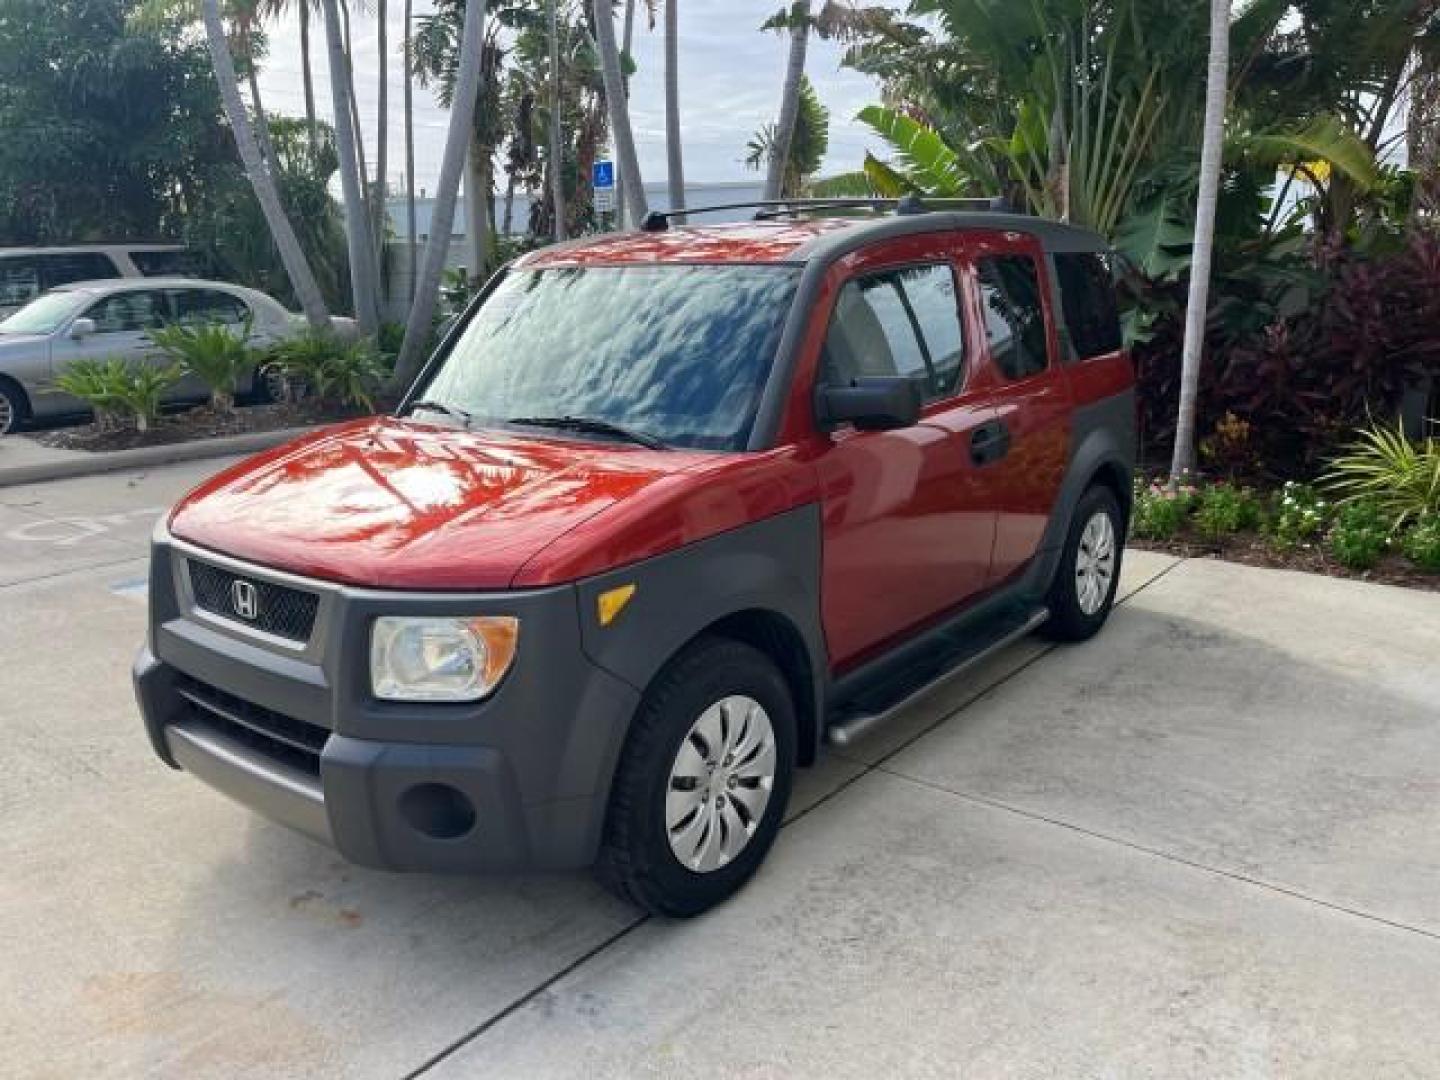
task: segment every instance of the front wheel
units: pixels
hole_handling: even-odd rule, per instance
[[[656,679],[638,710],[616,775],[597,872],[611,891],[653,913],[676,917],[695,916],[729,897],[748,881],[764,859],[779,830],[790,791],[795,758],[795,713],[786,682],[772,661],[748,644],[722,639],[705,639],[686,649]]]
[[[1044,635],[1060,641],[1083,641],[1097,633],[1107,620],[1116,596],[1123,554],[1123,515],[1117,498],[1108,487],[1097,486],[1089,489],[1077,505],[1047,602],[1051,616],[1041,629]]]
[[[28,404],[24,393],[19,386],[4,378],[0,378],[0,436],[11,434],[18,430],[28,413]]]

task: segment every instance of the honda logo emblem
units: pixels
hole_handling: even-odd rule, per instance
[[[259,616],[260,608],[258,592],[254,584],[248,581],[237,579],[231,585],[231,601],[234,612],[238,617],[247,621],[253,621]]]

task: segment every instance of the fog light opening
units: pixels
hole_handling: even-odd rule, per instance
[[[426,783],[410,787],[400,797],[398,807],[401,814],[412,828],[430,838],[441,840],[453,840],[463,837],[473,829],[476,821],[475,806],[464,793],[448,785],[436,783]]]

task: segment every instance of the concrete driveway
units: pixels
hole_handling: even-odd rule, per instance
[[[143,632],[144,541],[156,510],[216,464],[0,491],[0,958],[0,1076],[328,1076],[1159,1077],[1440,1076],[1440,671],[1440,599],[1431,594],[1131,552],[1123,604],[1099,640],[1067,649],[1027,640],[987,664],[967,685],[804,775],[788,827],[756,882],[737,900],[692,923],[646,920],[578,875],[480,880],[388,876],[351,868],[324,849],[255,817],[152,759],[128,693],[128,661]]]

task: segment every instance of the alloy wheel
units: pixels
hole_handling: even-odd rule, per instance
[[[694,873],[709,873],[730,864],[747,846],[763,818],[774,785],[777,759],[775,736],[769,715],[760,703],[747,696],[729,696],[704,709],[682,742],[671,768],[665,802],[665,826],[671,849],[680,864]]]

